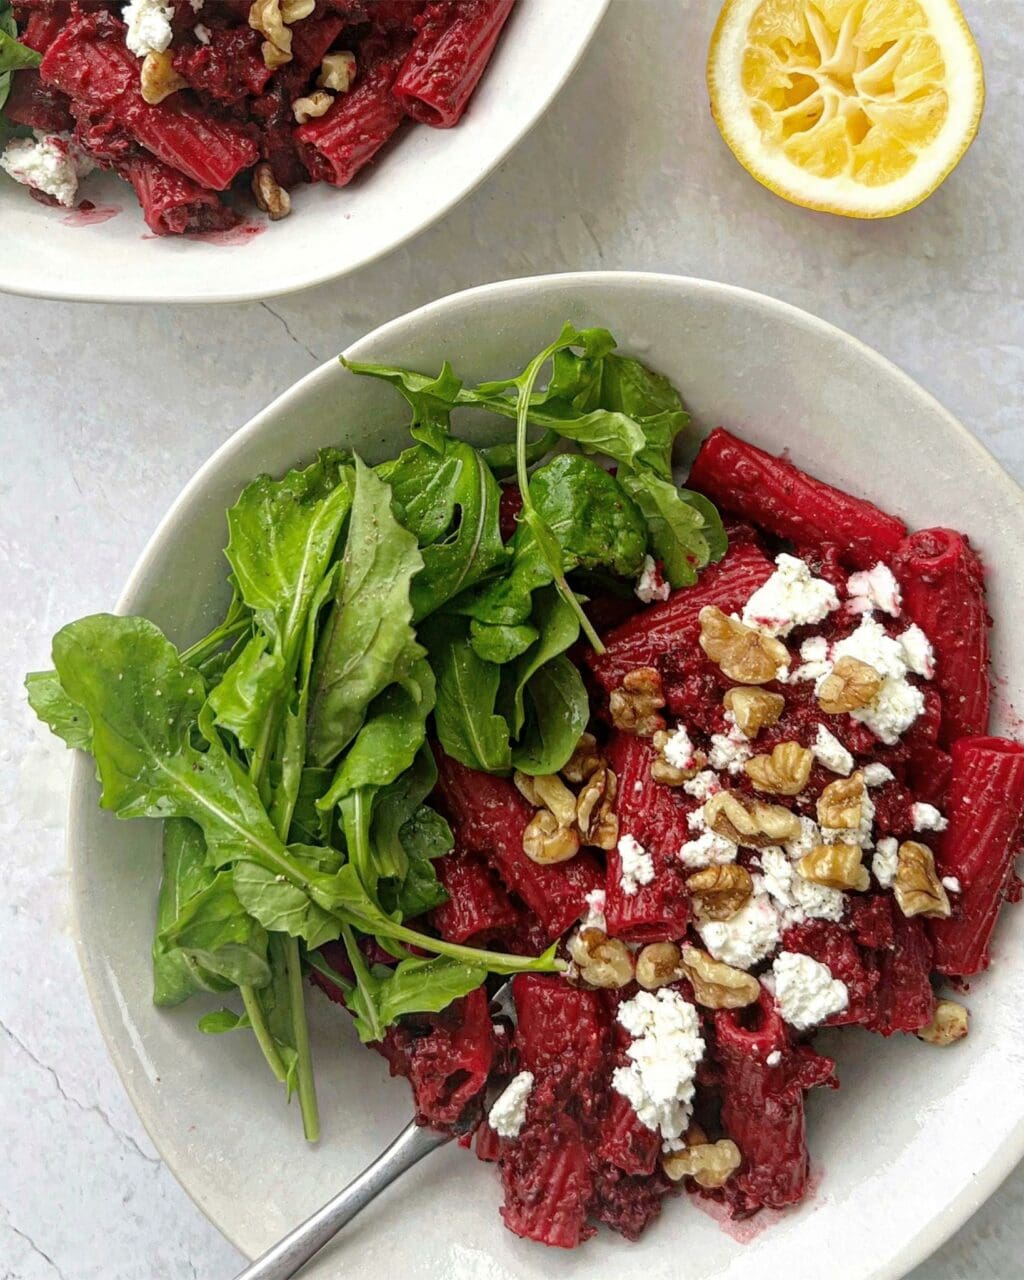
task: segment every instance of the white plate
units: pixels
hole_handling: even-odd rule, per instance
[[[264,230],[256,236],[200,239],[153,236],[145,225],[132,188],[112,174],[95,174],[82,185],[81,197],[121,211],[103,223],[81,226],[81,216],[37,203],[27,191],[0,173],[0,221],[5,248],[0,258],[0,291],[76,301],[209,303],[265,298],[338,278],[386,254],[434,222],[474,189],[541,117],[575,67],[607,9],[609,0],[519,0],[462,121],[451,130],[406,126],[350,186],[340,190],[322,184],[295,191],[292,216],[272,225],[253,208],[249,221]]]
[[[855,1030],[828,1034],[827,1043],[838,1055],[843,1089],[811,1096],[810,1143],[819,1187],[801,1208],[754,1220],[755,1239],[741,1245],[687,1199],[675,1200],[636,1246],[603,1231],[574,1256],[520,1241],[497,1218],[500,1190],[494,1170],[454,1147],[431,1157],[359,1219],[311,1276],[358,1273],[367,1280],[442,1276],[450,1280],[554,1280],[571,1275],[617,1275],[623,1280],[749,1280],[752,1276],[817,1280],[892,1280],[943,1242],[995,1188],[1024,1151],[1024,956],[1014,912],[1007,911],[995,939],[993,970],[971,985],[971,1040],[942,1052],[905,1037],[886,1041]],[[997,726],[1005,728],[1024,681],[1024,604],[1017,571],[1024,530],[1021,492],[971,436],[905,375],[853,338],[785,304],[719,284],[635,273],[594,273],[500,283],[452,296],[386,325],[350,348],[350,356],[436,370],[446,358],[471,380],[518,371],[564,322],[608,325],[624,347],[675,379],[702,430],[720,423],[922,526],[946,522],[970,532],[990,567],[990,604],[996,620]],[[164,1158],[205,1213],[244,1251],[255,1255],[314,1208],[385,1146],[411,1113],[407,1084],[389,1080],[380,1057],[359,1047],[347,1019],[324,999],[311,996],[324,1139],[317,1150],[305,1147],[295,1107],[290,1110],[246,1037],[204,1038],[195,1031],[196,1004],[161,1013],[150,1005],[148,956],[158,879],[157,824],[120,823],[100,811],[88,759],[75,765],[69,835],[80,956],[99,1022],[137,1110]],[[375,461],[403,447],[403,406],[391,389],[330,364],[309,375],[246,426],[201,469],[163,521],[130,579],[119,609],[149,615],[181,643],[200,634],[224,602],[224,510],[256,472],[280,472],[329,443],[348,445]]]

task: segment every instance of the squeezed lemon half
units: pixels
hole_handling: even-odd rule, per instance
[[[956,0],[726,0],[711,41],[707,70],[712,112],[722,135],[742,165],[760,182],[787,200],[809,208],[854,217],[883,218],[912,208],[931,194],[957,164],[976,134],[984,103],[984,76],[979,52]]]

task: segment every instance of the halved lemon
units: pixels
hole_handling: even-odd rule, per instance
[[[852,217],[881,218],[910,209],[930,195],[958,163],[977,132],[984,104],[984,77],[979,51],[956,0],[726,0],[711,41],[707,70],[712,112],[724,139],[746,170],[773,192],[801,206]]]

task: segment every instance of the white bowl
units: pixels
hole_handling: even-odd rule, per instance
[[[786,1276],[795,1280],[884,1280],[901,1275],[947,1238],[990,1194],[1024,1152],[1024,955],[1008,910],[996,936],[992,971],[972,984],[973,1034],[968,1042],[940,1052],[904,1036],[888,1041],[859,1032],[828,1033],[826,1044],[839,1057],[840,1093],[817,1091],[808,1108],[817,1189],[796,1211],[753,1219],[754,1238],[742,1245],[685,1197],[668,1203],[660,1220],[633,1246],[604,1230],[573,1256],[524,1242],[505,1231],[497,1215],[501,1194],[494,1170],[454,1147],[429,1158],[360,1218],[310,1275],[325,1277],[357,1266],[365,1280],[393,1280],[393,1276],[538,1280],[613,1273],[625,1280],[677,1280],[684,1255],[687,1280]],[[515,373],[566,321],[609,326],[623,347],[674,378],[702,430],[721,424],[922,526],[946,522],[970,532],[989,565],[999,696],[995,724],[1003,729],[1024,682],[1024,605],[1017,568],[1024,532],[1021,492],[971,436],[925,392],[874,352],[820,320],[766,297],[709,282],[634,273],[591,273],[505,282],[454,295],[389,323],[350,348],[349,356],[436,370],[446,358],[471,380]],[[304,1145],[295,1108],[289,1110],[247,1037],[204,1038],[195,1029],[196,1003],[163,1013],[151,1006],[148,963],[159,859],[157,824],[121,823],[99,811],[90,762],[75,763],[69,834],[80,957],[102,1030],[138,1112],[166,1161],[204,1212],[244,1251],[253,1256],[307,1214],[381,1150],[412,1113],[407,1084],[389,1080],[382,1059],[360,1047],[347,1019],[324,999],[310,996],[324,1137],[317,1150]],[[118,608],[154,618],[179,643],[197,637],[225,602],[224,510],[255,473],[283,471],[329,443],[345,444],[375,461],[404,447],[404,407],[391,389],[329,363],[309,375],[239,431],[197,474],[161,524],[133,573]]]
[[[155,237],[147,229],[130,185],[109,174],[93,174],[82,187],[82,197],[121,211],[107,221],[84,226],[80,215],[40,205],[21,187],[0,173],[0,220],[5,247],[0,259],[0,291],[74,301],[210,303],[266,298],[338,278],[384,255],[433,223],[474,189],[541,117],[579,61],[607,8],[609,0],[520,0],[509,19],[494,55],[459,126],[445,131],[417,125],[404,129],[352,185],[339,191],[323,184],[297,190],[291,217],[273,225],[253,209],[250,221],[266,233],[251,236]]]

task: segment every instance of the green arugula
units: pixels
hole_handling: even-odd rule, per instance
[[[17,38],[17,30],[11,5],[5,0],[0,0],[0,109],[6,101],[10,91],[13,71],[38,67],[42,59],[40,54],[20,42]],[[0,129],[3,123],[0,118]]]

